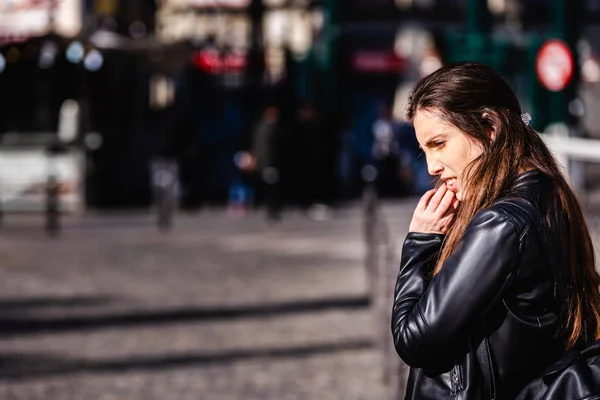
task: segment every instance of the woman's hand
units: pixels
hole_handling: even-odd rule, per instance
[[[445,234],[448,230],[455,215],[459,201],[455,198],[455,193],[447,189],[445,184],[436,189],[433,189],[425,193],[420,200],[414,212],[412,220],[408,231],[410,232]]]

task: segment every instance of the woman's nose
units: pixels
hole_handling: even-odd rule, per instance
[[[440,175],[443,169],[443,167],[441,163],[436,160],[428,160],[427,162],[428,170],[429,174],[433,176]]]

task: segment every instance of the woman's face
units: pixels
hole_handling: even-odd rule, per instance
[[[436,112],[429,110],[418,110],[413,121],[417,139],[426,156],[429,173],[440,178],[446,185],[449,190],[455,193],[458,200],[462,201],[465,195],[462,189],[463,183],[462,178],[465,167],[482,153],[482,147],[462,131],[439,117]]]

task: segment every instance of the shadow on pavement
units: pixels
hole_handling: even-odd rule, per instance
[[[231,350],[180,355],[172,355],[144,357],[99,361],[76,360],[49,355],[35,355],[12,353],[0,354],[0,380],[5,381],[21,380],[52,376],[80,373],[117,373],[203,366],[214,364],[224,364],[247,360],[266,358],[270,359],[298,358],[343,351],[354,351],[374,348],[375,343],[371,340],[364,339],[339,343],[319,344],[286,348],[248,349]]]
[[[211,321],[250,317],[265,317],[340,309],[358,309],[368,307],[370,303],[367,296],[358,296],[354,297],[344,297],[249,305],[226,306],[209,308],[195,307],[187,307],[170,310],[152,311],[134,311],[126,313],[103,315],[81,316],[57,318],[49,318],[30,316],[14,317],[0,316],[0,337],[6,337],[64,332],[144,325],[154,325],[174,323]]]
[[[19,299],[4,299],[0,300],[0,312],[21,310],[40,309],[51,307],[63,307],[67,308],[72,307],[89,307],[106,305],[114,301],[111,298],[102,296],[74,296],[72,297],[42,297]]]

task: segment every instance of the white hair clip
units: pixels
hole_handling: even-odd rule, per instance
[[[531,115],[528,113],[522,113],[521,116],[521,118],[524,124],[528,126],[529,126],[532,119]]]

